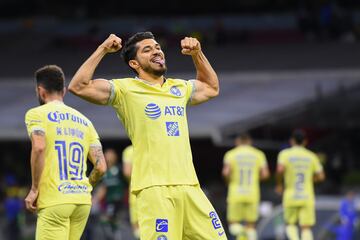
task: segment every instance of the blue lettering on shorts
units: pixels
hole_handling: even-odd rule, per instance
[[[168,220],[166,219],[156,219],[156,232],[168,232]],[[160,236],[161,237],[160,235],[158,238],[158,240]],[[166,237],[165,238],[166,240]]]
[[[166,122],[166,128],[168,137],[169,136],[177,136],[181,135],[179,133],[179,123],[177,122]]]
[[[211,211],[209,214],[210,219],[211,217],[213,227],[215,228],[213,229],[217,229],[222,228],[221,222],[220,221],[215,211]]]
[[[161,235],[157,237],[157,240],[167,240],[167,237],[165,235]]]

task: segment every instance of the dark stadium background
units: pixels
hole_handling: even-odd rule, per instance
[[[317,240],[334,239],[324,231],[329,216],[336,218],[337,204],[347,190],[360,190],[360,69],[360,0],[239,0],[205,1],[174,0],[134,1],[88,1],[0,0],[0,154],[1,158],[0,179],[0,203],[4,203],[12,186],[19,187],[21,197],[30,185],[30,142],[27,137],[23,118],[27,109],[37,105],[33,83],[33,72],[44,64],[57,64],[63,68],[68,82],[79,66],[110,33],[115,33],[124,40],[134,32],[147,30],[152,31],[164,47],[167,58],[168,76],[195,78],[195,71],[190,58],[181,56],[179,42],[184,36],[194,36],[200,40],[205,53],[219,75],[221,92],[219,97],[202,106],[191,108],[188,113],[194,162],[201,184],[217,209],[225,226],[226,187],[221,177],[222,159],[225,152],[231,148],[234,135],[247,130],[253,137],[255,144],[265,152],[273,175],[275,169],[277,152],[287,146],[288,137],[294,128],[302,128],[309,136],[309,147],[321,156],[328,179],[317,187],[317,194],[332,206],[330,215],[321,215],[315,232]],[[65,101],[85,114],[92,120],[100,134],[104,148],[115,148],[119,154],[130,143],[111,109],[92,105],[67,94]],[[105,57],[96,72],[96,76],[112,78],[128,76],[132,74],[122,61],[118,53]],[[262,199],[275,209],[281,199],[274,194],[274,177],[262,184]],[[34,228],[34,215],[22,212],[18,217],[23,239],[30,239]],[[0,239],[7,239],[5,233],[9,228],[4,204],[0,204]],[[131,240],[125,217],[121,220],[122,238]],[[263,239],[275,239],[264,230]]]

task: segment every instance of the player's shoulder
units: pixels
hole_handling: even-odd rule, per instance
[[[249,146],[249,150],[253,152],[258,155],[264,155],[264,152],[260,149],[254,146]]]
[[[38,116],[39,116],[46,110],[45,106],[47,105],[42,105],[38,106],[28,109],[26,113],[25,114],[25,118],[33,117]]]
[[[87,125],[92,125],[92,123],[90,119],[78,110],[73,107],[69,106],[65,104],[63,104],[63,110],[64,112],[68,112],[71,113],[72,116],[81,118],[86,124]]]
[[[282,149],[279,153],[279,156],[286,156],[292,153],[293,149],[291,148],[284,148],[286,149]]]
[[[118,87],[122,87],[122,88],[136,84],[138,82],[136,78],[130,77],[126,77],[128,78],[117,78],[109,80],[109,82],[113,84]]]
[[[123,84],[129,83],[133,83],[131,82],[136,81],[136,78],[134,77],[128,77],[124,78],[115,78],[108,81],[111,81],[117,84],[125,83]]]
[[[166,82],[167,81],[169,85],[184,85],[184,86],[191,83],[191,80],[187,80],[178,78],[166,78]]]

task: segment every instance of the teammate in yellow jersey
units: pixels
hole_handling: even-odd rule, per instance
[[[243,133],[238,136],[235,140],[236,147],[227,152],[224,157],[224,164],[222,172],[223,175],[228,182],[227,211],[227,217],[230,233],[240,239],[244,233],[244,228],[240,223],[244,223],[246,227],[245,234],[248,240],[257,240],[257,235],[255,225],[258,218],[258,208],[260,197],[259,181],[267,179],[269,176],[269,172],[265,154],[260,150],[252,146],[252,140],[249,134]]]
[[[25,119],[26,127],[32,143],[31,156],[31,165],[32,185],[30,191],[25,199],[26,208],[33,212],[37,212],[38,217],[36,231],[36,240],[65,239],[78,240],[81,236],[87,221],[91,206],[91,192],[92,188],[106,171],[106,165],[98,135],[91,122],[79,112],[63,103],[63,97],[65,93],[63,72],[58,66],[50,65],[39,69],[35,72],[36,84],[36,92],[41,106],[30,109],[26,114]],[[86,175],[87,165],[87,157],[93,163],[94,167],[88,178]]]
[[[197,39],[186,37],[181,42],[182,53],[192,57],[197,73],[196,80],[189,81],[163,77],[167,69],[164,54],[159,43],[155,39],[151,32],[140,32],[129,38],[122,50],[122,55],[126,63],[135,73],[137,77],[110,80],[100,79],[92,80],[95,69],[106,54],[119,51],[122,47],[121,39],[112,33],[84,63],[79,69],[73,78],[69,86],[70,91],[84,99],[93,103],[112,106],[123,124],[134,148],[134,159],[131,177],[131,190],[136,196],[138,218],[141,240],[160,240],[199,239],[226,239],[225,233],[218,216],[213,207],[201,189],[195,172],[190,145],[186,110],[187,106],[202,103],[218,95],[219,91],[219,85],[217,75],[201,50],[201,45]]]
[[[283,150],[278,154],[277,173],[277,183],[276,192],[280,194],[284,191],[283,196],[284,219],[287,225],[286,230],[287,235],[290,240],[312,240],[313,236],[311,228],[315,223],[315,207],[314,182],[324,181],[325,177],[322,166],[317,156],[312,152],[305,148],[306,142],[305,133],[300,130],[295,130],[292,135],[290,140],[291,148]],[[301,239],[299,235],[296,224],[299,224],[301,228]],[[283,186],[283,179],[285,183],[285,189]]]
[[[139,230],[138,219],[136,209],[136,195],[130,192],[129,190],[129,209],[130,221],[132,226],[134,237],[138,240],[140,236],[139,234]],[[133,146],[131,145],[126,147],[123,151],[122,155],[123,169],[123,175],[128,179],[130,184],[133,161]]]

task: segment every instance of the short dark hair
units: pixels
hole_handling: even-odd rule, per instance
[[[291,137],[295,142],[297,144],[303,144],[306,139],[306,135],[304,131],[300,129],[295,129],[292,133]]]
[[[43,67],[42,67],[35,72],[35,77],[37,86],[40,86],[50,93],[57,92],[63,92],[64,87],[65,83],[65,77],[63,71],[59,66],[55,65],[47,65]]]
[[[136,43],[146,39],[155,39],[154,35],[150,32],[138,32],[129,38],[122,49],[122,56],[127,66],[128,65],[129,61],[135,59],[138,48],[136,45]]]

